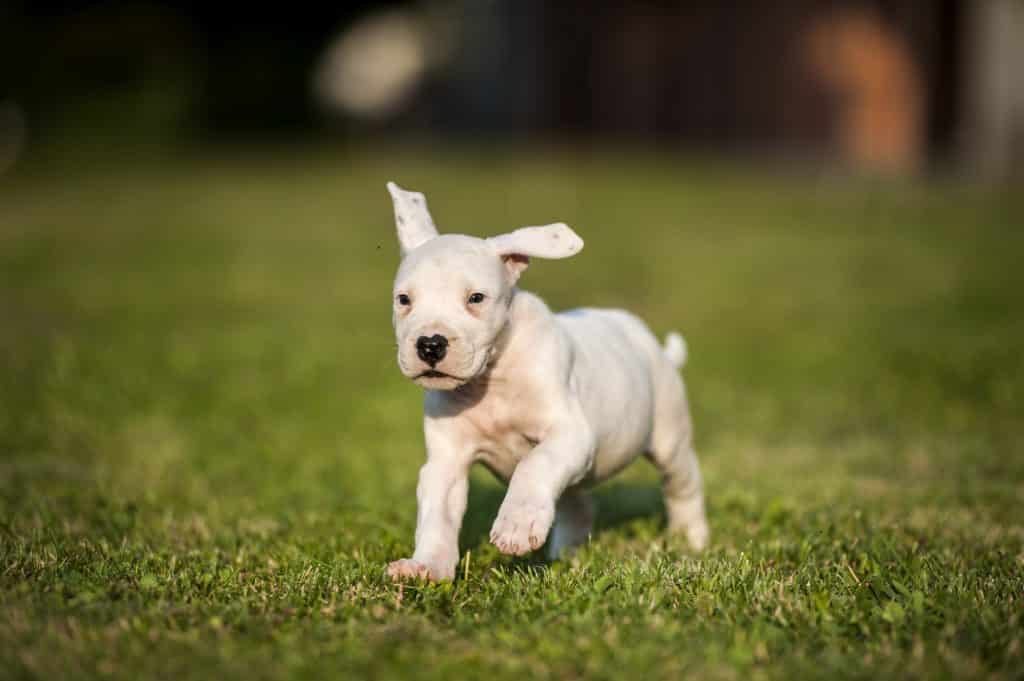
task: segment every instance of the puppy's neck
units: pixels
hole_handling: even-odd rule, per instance
[[[548,323],[552,315],[547,305],[537,296],[529,292],[518,289],[513,289],[508,321],[494,342],[491,359],[489,359],[486,371],[467,384],[455,390],[462,397],[474,396],[478,399],[489,390],[505,384],[514,376],[523,362],[528,362],[530,357],[529,338],[538,324]]]
[[[525,339],[530,336],[534,326],[548,322],[552,314],[547,305],[537,296],[529,292],[518,289],[513,289],[508,321],[494,344],[493,356],[489,363],[489,373],[500,377],[513,369],[517,359],[527,356],[528,350]]]

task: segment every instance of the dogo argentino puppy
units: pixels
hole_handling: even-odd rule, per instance
[[[487,239],[455,234],[438,235],[423,195],[387,183],[393,202],[402,259],[393,287],[393,314],[399,365],[403,374],[425,389],[424,422],[427,456],[417,484],[418,514],[413,557],[390,563],[387,572],[393,578],[453,579],[459,558],[458,537],[467,502],[469,468],[480,461],[509,486],[489,536],[503,553],[521,555],[548,543],[553,558],[588,539],[594,514],[586,489],[623,468],[643,451],[662,474],[669,530],[684,532],[692,548],[703,549],[709,535],[686,395],[679,371],[687,354],[682,337],[672,332],[663,348],[641,320],[621,310],[579,309],[554,315],[540,298],[515,287],[531,258],[567,258],[581,251],[584,241],[564,223],[528,227]]]

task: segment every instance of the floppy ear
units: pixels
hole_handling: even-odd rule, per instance
[[[486,240],[503,259],[514,283],[528,265],[530,257],[557,259],[570,257],[578,253],[583,248],[584,242],[573,230],[563,223],[556,223],[548,225],[520,228],[510,233],[490,238]]]
[[[388,182],[386,186],[393,200],[396,226],[401,252],[403,256],[420,245],[437,236],[438,232],[430,215],[425,198],[422,193],[404,190],[399,187],[393,182]]]

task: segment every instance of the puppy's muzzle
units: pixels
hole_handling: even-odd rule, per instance
[[[436,334],[430,337],[424,336],[420,336],[416,342],[417,356],[431,367],[435,367],[446,356],[448,344],[448,339],[440,334]]]

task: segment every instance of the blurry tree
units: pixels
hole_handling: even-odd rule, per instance
[[[14,65],[5,77],[12,95],[25,109],[36,132],[84,143],[108,137],[151,140],[179,136],[188,124],[198,90],[196,76],[200,71],[201,57],[196,33],[188,22],[177,13],[157,5],[108,5],[60,15],[43,22],[30,14],[17,20],[27,41],[19,41],[8,55]]]
[[[1024,58],[1024,4],[1019,0],[788,0],[777,2],[682,3],[675,1],[593,2],[589,0],[419,0],[302,5],[237,5],[189,0],[30,2],[17,0],[0,5],[0,102],[26,122],[33,138],[167,140],[312,135],[335,129],[350,137],[387,130],[628,138],[680,149],[818,159],[884,170],[913,170],[927,161],[967,158],[1000,173],[1024,158],[1024,87],[1018,73]]]

